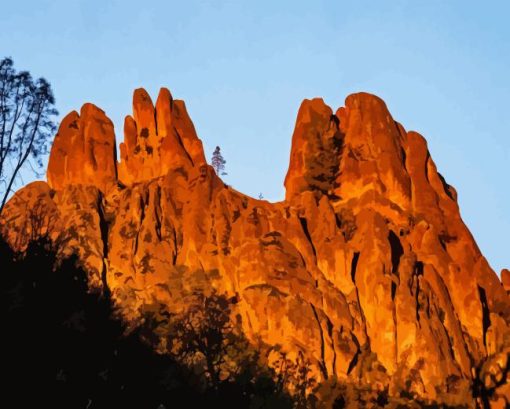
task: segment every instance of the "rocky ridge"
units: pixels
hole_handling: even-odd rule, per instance
[[[35,182],[19,190],[6,206],[1,222],[2,232],[14,248],[23,249],[29,239],[46,234],[60,242],[63,254],[77,253],[89,272],[90,287],[109,290],[124,319],[135,322],[149,304],[168,311],[179,310],[179,290],[190,274],[200,271],[211,277],[211,285],[220,292],[237,298],[236,309],[248,340],[280,348],[292,356],[301,353],[311,362],[316,379],[325,382],[337,379],[388,391],[392,395],[407,394],[427,401],[454,405],[503,407],[510,404],[510,279],[508,270],[502,270],[502,283],[484,258],[460,216],[455,189],[438,173],[423,137],[395,122],[381,98],[365,93],[351,94],[335,113],[319,98],[304,101],[298,112],[285,184],[286,200],[276,203],[251,198],[224,184],[205,159],[203,148],[182,100],[174,100],[167,88],[160,91],[155,107],[146,91],[138,88],[133,96],[133,116],[126,116],[118,163],[113,125],[102,110],[89,103],[65,116],[53,143],[45,182]],[[483,389],[485,398],[475,398]]]

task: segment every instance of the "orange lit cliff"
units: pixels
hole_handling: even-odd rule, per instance
[[[158,305],[160,310],[179,310],[179,292],[191,272],[201,271],[211,277],[211,285],[223,294],[237,297],[236,309],[247,337],[281,348],[291,356],[301,352],[311,361],[318,380],[338,379],[382,389],[388,387],[391,394],[405,393],[451,405],[474,405],[473,392],[479,382],[491,395],[490,404],[500,408],[510,404],[510,279],[508,271],[503,272],[506,290],[485,259],[460,216],[456,192],[438,172],[423,137],[395,122],[381,98],[364,93],[350,95],[336,113],[320,99],[304,100],[298,112],[285,184],[286,200],[276,203],[251,198],[225,185],[206,162],[202,146],[182,100],[174,100],[167,89],[161,89],[155,107],[145,89],[137,89],[133,99],[133,116],[126,116],[118,163],[113,125],[103,111],[91,104],[85,104],[79,113],[73,111],[64,118],[53,143],[45,182],[35,182],[18,191],[6,207],[1,226],[11,245],[22,250],[28,238],[47,233],[60,242],[63,254],[77,253],[89,272],[90,287],[109,288],[117,307],[126,320],[136,321],[147,305]]]

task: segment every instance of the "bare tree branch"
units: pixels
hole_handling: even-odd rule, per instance
[[[23,181],[20,172],[26,165],[36,176],[40,176],[37,168],[43,166],[40,157],[46,153],[49,140],[56,128],[53,118],[57,113],[54,107],[54,99],[50,84],[43,78],[33,81],[29,73],[25,71],[16,72],[11,58],[4,58],[0,63],[0,180],[5,189],[1,193],[0,216],[16,181]],[[6,166],[12,159],[15,161],[10,170]],[[29,159],[34,159],[35,164]]]

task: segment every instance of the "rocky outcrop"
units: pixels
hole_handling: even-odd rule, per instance
[[[110,119],[106,117],[105,113],[94,105],[89,103],[83,105],[79,114],[75,111],[68,114],[62,121],[54,141],[48,165],[47,176],[49,186],[57,191],[69,185],[88,185],[95,186],[102,191],[108,190],[117,181],[116,158],[116,145],[113,124]]]
[[[335,188],[339,185],[335,182],[339,172],[340,152],[345,136],[340,132],[338,119],[321,98],[316,99],[303,101],[299,110],[293,137],[289,168],[285,179],[286,199],[288,201],[306,191],[316,192],[316,196],[326,195],[333,198]]]
[[[125,117],[124,134],[124,141],[120,146],[121,162],[119,166],[119,178],[121,182],[127,185],[166,175],[172,169],[181,169],[185,170],[191,167],[198,167],[206,164],[201,141],[197,137],[194,127],[187,113],[184,102],[179,100],[173,100],[169,90],[162,88],[158,97],[156,107],[154,107],[151,98],[143,88],[135,90],[133,100],[133,116]]]
[[[339,380],[380,390],[387,389],[392,396],[404,395],[452,405],[508,404],[508,353],[510,345],[510,299],[507,292],[508,271],[502,273],[503,285],[484,258],[460,216],[455,191],[438,172],[422,135],[407,131],[392,118],[383,100],[367,93],[352,94],[335,114],[321,99],[305,100],[299,110],[292,142],[289,169],[285,180],[286,200],[276,203],[253,199],[225,185],[206,162],[202,147],[182,101],[174,100],[167,89],[161,89],[155,108],[145,90],[135,90],[132,116],[126,117],[120,163],[115,163],[113,127],[98,109],[85,104],[80,117],[74,112],[64,119],[53,145],[48,172],[48,185],[39,181],[20,190],[6,206],[1,225],[11,244],[20,248],[26,238],[48,233],[61,243],[64,252],[76,252],[90,272],[90,285],[97,288],[108,287],[123,318],[135,322],[148,307],[163,314],[180,308],[180,292],[188,277],[197,272],[210,277],[213,288],[237,299],[236,309],[248,339],[285,351],[291,357],[302,353],[311,364],[315,378],[324,383]],[[30,227],[30,210],[39,202],[43,228]],[[78,173],[75,161],[82,161],[86,171]]]

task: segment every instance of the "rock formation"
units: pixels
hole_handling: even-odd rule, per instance
[[[93,104],[88,103],[83,105],[79,114],[75,111],[68,114],[63,120],[53,144],[47,171],[48,185],[55,190],[62,190],[65,186],[79,184],[96,186],[103,191],[106,191],[117,182],[117,172],[115,156],[116,145],[113,124],[110,119],[106,117],[105,113]]]
[[[510,293],[510,270],[506,269],[503,269],[501,272],[501,277],[502,283],[507,293]]]
[[[74,111],[63,120],[53,143],[46,182],[35,182],[18,191],[8,204],[2,217],[2,230],[11,245],[21,250],[30,239],[46,233],[59,242],[64,253],[76,252],[89,271],[91,288],[108,289],[124,319],[135,322],[147,306],[158,306],[159,311],[179,309],[179,292],[190,274],[199,271],[211,277],[211,285],[220,292],[237,298],[236,308],[248,339],[279,348],[292,356],[302,353],[311,364],[316,378],[323,383],[339,380],[380,390],[387,388],[392,396],[406,394],[422,400],[453,405],[504,407],[510,404],[510,306],[508,269],[502,272],[504,287],[481,253],[460,216],[456,192],[438,172],[423,137],[395,122],[382,99],[366,93],[351,94],[335,113],[321,99],[305,100],[298,111],[286,181],[286,200],[276,203],[251,198],[224,184],[206,162],[202,146],[182,101],[174,100],[168,90],[161,89],[155,108],[146,90],[137,89],[133,99],[133,116],[126,117],[118,164],[112,122],[95,105],[85,103],[79,115]]]

